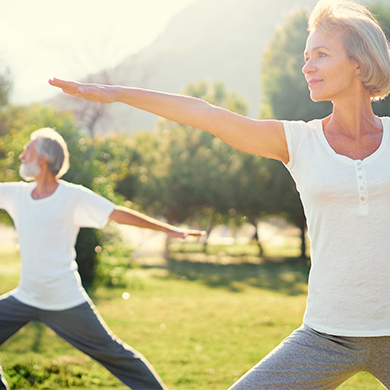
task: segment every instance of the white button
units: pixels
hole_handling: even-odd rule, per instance
[[[364,202],[366,200],[365,197],[361,197],[361,201]]]
[[[362,180],[363,178],[364,177],[360,175],[358,178],[360,179],[358,180]]]
[[[364,191],[364,187],[363,186],[359,188],[361,189],[359,190]]]

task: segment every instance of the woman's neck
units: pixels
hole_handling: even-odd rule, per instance
[[[323,121],[324,129],[327,134],[340,134],[353,139],[357,139],[366,135],[383,131],[382,130],[382,124],[380,119],[373,112],[370,98],[365,95],[362,99],[354,98],[350,99],[353,101],[343,102],[334,102],[333,111],[331,115]]]

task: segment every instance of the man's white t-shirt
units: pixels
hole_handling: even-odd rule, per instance
[[[308,225],[308,230],[311,241],[311,255],[312,265],[309,278],[309,287],[307,307],[304,320],[307,325],[321,332],[344,336],[390,336],[390,118],[382,118],[383,135],[380,147],[371,155],[363,160],[354,160],[335,152],[325,138],[321,119],[308,122],[283,122],[287,139],[290,158],[287,167],[295,181],[303,203]]]
[[[54,193],[48,197],[36,200],[32,198],[31,194],[36,185],[36,182],[0,183],[0,208],[5,209],[13,219],[18,235],[21,258],[21,272],[19,286],[11,292],[14,297],[25,304],[46,310],[64,310],[83,303],[89,299],[81,283],[77,269],[75,245],[80,227],[103,228],[115,207],[113,203],[82,186],[60,181],[59,185]]]

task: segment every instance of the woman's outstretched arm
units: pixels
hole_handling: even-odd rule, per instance
[[[173,121],[209,132],[235,148],[249,153],[279,160],[287,163],[289,158],[286,140],[282,123],[276,120],[254,120],[208,103],[203,100],[191,97],[136,88],[118,86],[72,82],[54,78],[48,81],[52,85],[62,89],[65,93],[94,102],[106,103],[121,102],[136,108],[144,110]]]

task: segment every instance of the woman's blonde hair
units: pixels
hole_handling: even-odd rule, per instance
[[[52,128],[42,128],[35,131],[30,136],[31,140],[37,140],[36,147],[38,155],[47,157],[48,161],[47,165],[49,170],[55,177],[59,178],[65,174],[69,168],[69,155],[67,146],[62,136]]]
[[[389,43],[384,33],[374,15],[365,7],[351,0],[319,0],[310,16],[308,24],[308,31],[311,33],[316,30],[322,33],[327,34],[331,33],[337,29],[342,31],[344,44],[349,60],[358,63],[361,71],[359,75],[364,87],[369,91],[372,100],[379,100],[384,98],[390,93],[390,64]]]

